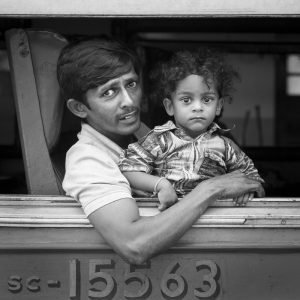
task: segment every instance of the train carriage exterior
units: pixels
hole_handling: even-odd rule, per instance
[[[212,1],[171,1],[97,0],[84,1],[4,1],[0,2],[0,26],[1,30],[0,59],[1,130],[0,137],[0,300],[47,299],[51,300],[126,299],[226,299],[230,300],[241,299],[299,299],[300,295],[300,164],[300,137],[299,133],[300,93],[297,82],[300,75],[300,4],[296,1]],[[59,105],[59,93],[55,79],[57,53],[66,42],[64,36],[110,34],[141,47],[150,58],[155,48],[164,51],[174,48],[211,45],[227,49],[233,62],[243,58],[239,65],[260,88],[245,89],[244,102],[236,107],[236,114],[226,115],[224,120],[230,123],[236,116],[241,115],[238,125],[243,130],[235,136],[257,163],[270,184],[266,198],[256,198],[245,207],[234,206],[231,199],[219,200],[207,210],[183,237],[168,250],[152,258],[142,265],[129,265],[112,250],[94,229],[75,200],[63,194],[57,180],[58,171],[54,165],[53,155],[58,150],[66,151],[66,144],[60,148],[53,145],[79,125],[68,115],[58,115],[55,104]],[[145,217],[159,214],[156,198],[136,198],[141,215]],[[45,118],[44,110],[51,111],[50,117]],[[252,93],[255,99],[245,97]],[[64,141],[72,143],[73,137]],[[62,158],[58,154],[56,163]],[[151,117],[148,125],[153,125]]]

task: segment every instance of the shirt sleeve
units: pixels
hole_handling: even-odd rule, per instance
[[[120,171],[131,171],[144,172],[150,174],[155,166],[155,162],[157,158],[162,152],[162,148],[161,141],[158,135],[151,131],[148,135],[138,141],[138,142],[130,144],[126,150],[124,150],[120,157],[119,165]]]
[[[231,171],[239,170],[246,174],[246,175],[255,179],[262,183],[264,183],[264,181],[260,176],[257,169],[256,169],[252,160],[234,143],[231,139],[223,137],[225,140],[225,147],[226,155],[225,153],[226,160],[226,164],[228,172],[233,172]]]
[[[106,153],[100,149],[92,145],[83,144],[74,145],[67,153],[66,162],[66,171],[63,183],[63,187],[67,194],[80,202],[87,216],[98,209],[112,202],[126,198],[132,198],[131,191],[128,181],[122,174],[119,169],[116,162]]]

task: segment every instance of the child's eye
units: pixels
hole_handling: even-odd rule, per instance
[[[137,82],[135,81],[133,81],[129,83],[128,86],[130,88],[135,88],[137,86]]]
[[[180,99],[182,102],[186,103],[186,104],[191,102],[191,98],[189,97],[184,97]]]
[[[105,97],[110,97],[114,95],[115,94],[115,90],[111,89],[108,90],[103,93],[104,98]]]
[[[202,100],[204,103],[209,103],[213,101],[213,98],[209,97],[203,97]]]

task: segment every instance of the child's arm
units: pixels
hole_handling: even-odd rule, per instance
[[[177,195],[171,183],[167,179],[163,177],[159,177],[142,172],[130,171],[126,172],[123,172],[123,174],[127,179],[132,187],[138,190],[142,190],[156,194],[160,202],[158,209],[162,211],[172,205],[178,201]]]
[[[163,143],[159,141],[158,136],[151,131],[147,136],[141,139],[136,143],[130,144],[126,150],[120,155],[119,167],[122,172],[129,182],[132,188],[137,189],[135,190],[150,192],[157,196],[160,202],[159,209],[163,210],[172,205],[178,200],[177,195],[172,185],[166,178],[154,176],[150,174],[153,170],[155,164],[155,160],[161,155],[162,151],[161,147]]]
[[[264,183],[264,181],[260,176],[252,160],[236,145],[233,141],[228,138],[225,138],[226,144],[227,142],[226,149],[226,155],[225,153],[227,170],[228,172],[232,172],[238,170],[239,170],[244,173],[248,176],[262,183]]]

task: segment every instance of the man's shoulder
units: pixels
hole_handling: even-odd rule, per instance
[[[92,141],[78,140],[77,142],[72,145],[69,149],[67,153],[78,154],[84,154],[87,150],[88,152],[93,151],[93,152],[95,151],[97,152],[102,150],[103,146],[102,146],[99,144],[93,143]]]
[[[67,158],[71,156],[74,157],[83,157],[87,156],[90,157],[95,156],[102,160],[107,159],[113,159],[114,161],[118,159],[120,154],[122,150],[119,146],[106,137],[101,134],[86,124],[82,128],[81,132],[78,135],[78,141],[73,145],[72,145],[67,154]]]

